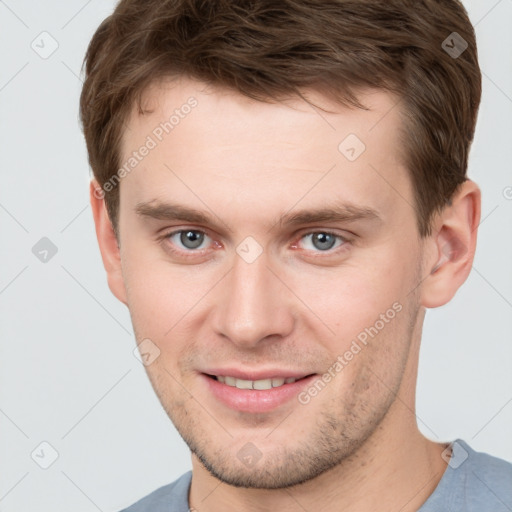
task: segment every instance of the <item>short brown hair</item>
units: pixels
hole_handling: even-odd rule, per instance
[[[324,92],[343,104],[365,108],[358,100],[357,91],[367,87],[384,89],[397,94],[403,119],[401,135],[403,163],[409,170],[415,192],[415,205],[419,234],[424,237],[431,234],[431,220],[434,213],[442,210],[466,178],[468,155],[474,132],[481,95],[481,80],[474,29],[462,4],[457,0],[121,0],[112,15],[103,21],[90,42],[84,61],[86,75],[80,101],[80,112],[91,168],[101,187],[118,172],[123,126],[136,100],[141,115],[141,96],[149,85],[162,78],[182,75],[197,79],[207,84],[227,88],[257,100],[271,102],[297,95],[303,98],[301,90],[307,87]],[[117,236],[118,230],[119,187],[115,187],[104,195],[108,213]]]

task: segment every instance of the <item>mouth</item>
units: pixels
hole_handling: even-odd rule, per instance
[[[204,396],[210,396],[216,404],[224,406],[237,412],[252,413],[269,413],[280,408],[286,404],[290,405],[295,402],[296,406],[301,404],[298,399],[299,395],[307,386],[312,384],[318,374],[270,376],[270,372],[266,375],[246,375],[240,376],[205,373],[199,374],[204,385]],[[253,377],[253,379],[246,378]]]
[[[287,384],[291,384],[309,377],[314,374],[310,374],[303,377],[275,377],[256,380],[249,380],[238,378],[231,376],[227,376],[204,374],[208,377],[228,386],[235,387],[242,390],[268,390],[275,388],[281,387]]]

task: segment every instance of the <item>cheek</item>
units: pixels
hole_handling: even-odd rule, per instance
[[[383,314],[396,302],[402,302],[410,290],[406,282],[414,282],[412,276],[406,276],[403,271],[392,262],[390,257],[390,262],[374,260],[366,265],[365,262],[343,266],[320,272],[316,271],[309,274],[305,271],[293,276],[289,274],[288,279],[295,294],[303,303],[306,309],[315,314],[337,333],[353,333],[353,328],[363,328],[374,323],[381,313]]]
[[[123,258],[123,274],[126,286],[128,304],[131,316],[138,335],[145,337],[153,337],[160,338],[172,326],[174,305],[173,301],[179,302],[179,293],[164,271],[163,266],[144,257],[143,251],[130,250],[126,246],[126,252]]]
[[[309,272],[295,272],[301,276],[289,274],[288,279],[296,295],[303,300],[307,308],[301,306],[310,328],[322,333],[322,338],[326,347],[334,358],[350,349],[352,343],[355,339],[362,344],[374,339],[383,340],[403,336],[403,330],[408,328],[405,316],[406,305],[413,299],[411,292],[417,284],[419,276],[416,268],[418,255],[417,248],[409,246],[406,250],[398,243],[362,252],[337,268],[317,270]]]
[[[199,272],[191,266],[181,266],[173,265],[159,256],[155,258],[153,250],[145,255],[143,251],[131,250],[126,246],[126,255],[123,260],[123,273],[126,285],[128,304],[134,327],[138,336],[154,338],[156,343],[163,344],[186,326],[188,320],[197,316],[201,299],[211,290],[215,271],[209,273]]]
[[[356,334],[347,336],[334,352],[335,356],[333,360],[341,363],[338,367],[341,378],[337,379],[337,396],[343,396],[347,406],[356,410],[377,410],[385,403],[389,402],[397,392],[403,377],[406,366],[410,345],[413,335],[414,319],[417,313],[412,299],[401,303],[396,302],[389,308],[383,310],[383,316],[376,315],[363,321],[355,330]]]

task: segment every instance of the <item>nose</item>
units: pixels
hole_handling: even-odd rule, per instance
[[[258,347],[263,341],[271,338],[275,341],[290,334],[294,327],[293,295],[285,285],[276,271],[269,268],[267,255],[264,251],[255,261],[249,263],[236,253],[232,269],[222,281],[222,286],[215,309],[213,324],[216,333],[229,339],[233,344],[246,349]]]

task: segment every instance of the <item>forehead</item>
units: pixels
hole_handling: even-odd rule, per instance
[[[280,103],[260,102],[230,91],[207,86],[200,82],[181,77],[149,86],[143,97],[143,116],[134,107],[126,124],[121,146],[121,165],[126,164],[133,154],[145,146],[152,146],[123,179],[122,187],[126,192],[124,202],[137,203],[154,199],[176,198],[177,194],[185,195],[187,200],[201,206],[200,197],[211,197],[222,204],[223,196],[240,205],[261,202],[264,193],[268,206],[279,203],[291,206],[294,201],[317,202],[327,198],[364,204],[370,202],[375,209],[386,208],[400,196],[413,197],[408,174],[401,164],[402,145],[399,136],[402,125],[397,97],[380,90],[361,91],[359,98],[368,110],[345,107],[313,90],[305,90],[304,94],[316,107],[297,97]]]
[[[346,131],[351,130],[369,144],[385,139],[393,145],[389,149],[398,149],[395,143],[397,130],[402,126],[399,98],[386,90],[366,89],[358,91],[358,99],[367,106],[366,110],[345,106],[314,89],[305,89],[301,92],[313,105],[297,97],[279,101],[257,101],[231,90],[211,86],[182,76],[160,80],[149,85],[143,93],[141,103],[144,114],[139,113],[138,106],[134,103],[128,117],[123,135],[123,149],[129,149],[137,135],[151,133],[158,128],[158,123],[171,124],[166,127],[175,133],[183,130],[183,126],[193,124],[198,136],[212,134],[221,142],[226,142],[236,133],[238,140],[251,139],[255,144],[270,140],[272,135],[283,135],[271,141],[273,146],[288,137],[292,143],[294,134],[299,138],[312,130],[319,131],[322,136],[310,141],[317,144],[321,138],[326,147],[332,147]],[[171,132],[164,129],[163,138]],[[200,127],[193,122],[200,118]],[[191,120],[183,122],[189,116]],[[176,130],[180,124],[182,130]]]

